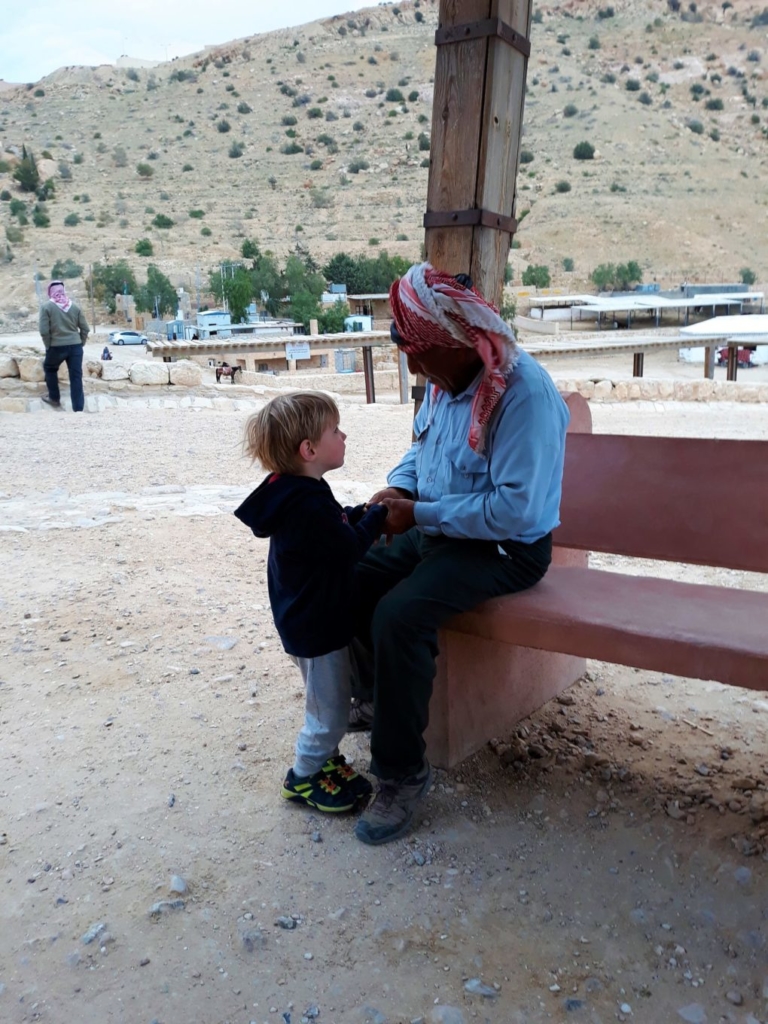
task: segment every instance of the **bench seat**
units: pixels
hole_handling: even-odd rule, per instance
[[[477,609],[451,620],[450,630],[506,644],[558,652],[678,675],[762,690],[768,689],[768,593],[750,591],[589,569],[553,566],[539,584],[527,591],[486,602]]]

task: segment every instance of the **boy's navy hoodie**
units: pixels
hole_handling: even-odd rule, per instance
[[[388,510],[382,505],[342,509],[326,481],[304,476],[272,474],[233,513],[259,537],[269,537],[268,584],[270,602],[276,626],[286,652],[296,657],[310,658],[319,657],[349,645],[354,636],[354,567],[381,533]]]

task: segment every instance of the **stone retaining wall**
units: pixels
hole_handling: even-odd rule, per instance
[[[109,408],[133,407],[160,408],[164,407],[226,409],[249,408],[273,395],[296,389],[322,389],[338,395],[364,395],[363,373],[261,374],[247,371],[238,376],[238,384],[204,382],[202,367],[190,360],[169,363],[141,360],[133,363],[87,361],[84,367],[84,389],[86,393],[86,411],[94,412]],[[750,384],[743,380],[734,382],[704,379],[680,381],[645,378],[624,380],[559,378],[555,381],[561,392],[577,392],[591,402],[652,401],[720,401],[753,403],[768,402],[768,383]],[[41,395],[45,393],[41,358],[24,353],[15,357],[0,351],[0,412],[22,412],[42,410]],[[397,369],[376,370],[375,381],[377,392],[394,394],[398,387]],[[66,365],[59,372],[64,403],[68,405]],[[147,396],[146,388],[154,388],[157,393]]]

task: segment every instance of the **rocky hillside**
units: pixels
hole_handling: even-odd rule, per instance
[[[341,249],[419,256],[426,191],[437,2],[414,0],[242,40],[154,68],[64,68],[30,86],[3,91],[0,105],[0,192],[27,201],[11,178],[23,145],[34,151],[44,178],[53,177],[57,194],[43,206],[50,226],[34,226],[33,199],[21,213],[13,202],[1,201],[0,330],[7,329],[35,307],[34,268],[47,277],[55,261],[68,258],[87,269],[89,262],[128,258],[140,276],[151,259],[178,284],[194,292],[197,267],[204,282],[209,268],[237,254],[246,236],[283,257],[300,241],[320,260]],[[768,12],[744,2],[680,6],[677,0],[616,0],[611,6],[573,0],[535,8],[517,214],[525,216],[511,258],[516,283],[527,263],[547,264],[557,285],[580,288],[598,262],[638,260],[648,281],[727,280],[750,266],[761,280],[768,248],[763,231],[767,197],[761,181],[768,144],[768,84],[764,81]],[[594,147],[593,159],[574,159],[578,142]],[[151,241],[152,258],[135,253],[141,239]]]

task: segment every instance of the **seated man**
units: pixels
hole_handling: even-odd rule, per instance
[[[568,409],[548,374],[533,358],[517,347],[514,333],[464,276],[452,277],[425,264],[413,266],[391,289],[392,338],[407,355],[410,372],[427,377],[426,397],[414,424],[415,443],[388,477],[389,487],[371,499],[389,506],[386,531],[396,535],[391,545],[372,548],[358,566],[360,638],[373,651],[374,699],[371,771],[380,781],[374,798],[354,829],[359,840],[375,845],[396,839],[409,829],[415,806],[432,784],[424,739],[435,668],[438,629],[450,618],[490,598],[529,588],[543,577],[551,561],[552,530],[558,526]]]

